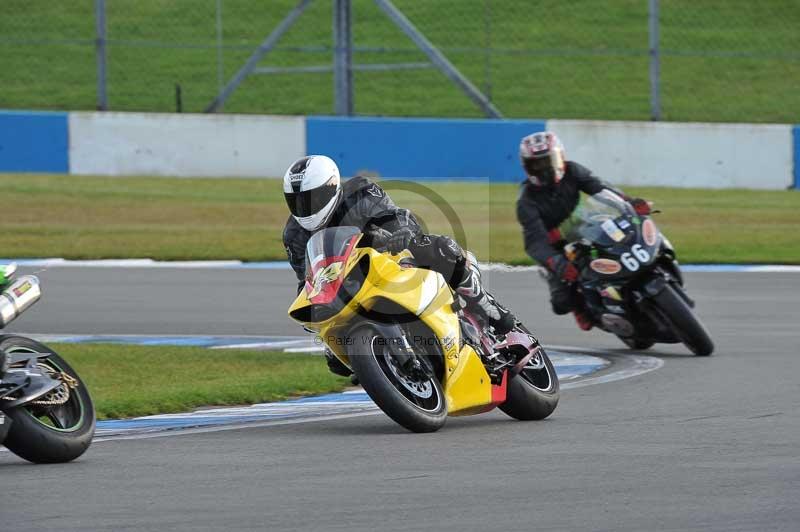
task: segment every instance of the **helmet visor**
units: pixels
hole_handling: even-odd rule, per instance
[[[544,185],[549,185],[554,183],[556,173],[552,159],[549,155],[537,158],[523,159],[523,165],[525,170],[528,175],[536,178]]]
[[[338,177],[333,177],[322,186],[310,190],[298,192],[284,193],[285,198],[292,215],[299,218],[303,218],[311,216],[319,212],[336,196],[338,185]]]

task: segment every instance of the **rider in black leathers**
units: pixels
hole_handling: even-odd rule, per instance
[[[497,303],[491,295],[483,289],[477,264],[452,238],[443,235],[425,234],[413,214],[408,210],[397,207],[379,185],[364,177],[355,177],[340,184],[338,170],[332,160],[323,156],[309,156],[296,161],[287,171],[284,181],[284,193],[292,214],[289,218],[283,233],[283,240],[289,261],[296,274],[301,290],[305,279],[305,247],[313,233],[326,227],[355,226],[366,232],[374,226],[391,233],[386,246],[389,251],[396,253],[410,249],[418,266],[440,272],[452,289],[462,297],[470,309],[499,334],[504,334],[514,327],[515,319],[512,313]],[[341,362],[329,358],[329,365],[335,373],[350,374],[346,367],[342,372]],[[338,188],[334,189],[333,180]]]
[[[528,255],[549,270],[548,281],[553,312],[560,315],[573,311],[580,329],[588,330],[592,328],[592,321],[584,311],[582,301],[574,288],[579,275],[578,269],[563,255],[564,242],[558,228],[571,214],[578,205],[580,192],[592,195],[609,188],[630,202],[639,215],[650,214],[650,204],[644,200],[627,196],[595,176],[589,169],[575,162],[565,160],[563,145],[553,132],[543,132],[530,135],[522,139],[520,147],[521,163],[528,177],[521,185],[517,202],[517,218],[522,227],[525,249]]]

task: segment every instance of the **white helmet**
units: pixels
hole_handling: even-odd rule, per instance
[[[342,196],[342,189],[339,169],[332,159],[321,155],[311,155],[299,159],[290,166],[285,174],[283,182],[284,195],[292,215],[303,228],[309,231],[315,231],[326,225],[337,206]]]

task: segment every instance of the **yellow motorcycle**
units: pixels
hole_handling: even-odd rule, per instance
[[[306,246],[306,283],[289,310],[289,316],[314,332],[341,362],[350,368],[373,401],[394,421],[413,432],[432,432],[442,427],[448,415],[459,416],[487,412],[497,407],[511,417],[522,420],[543,420],[555,410],[559,399],[559,382],[551,361],[535,337],[521,324],[500,338],[468,310],[438,272],[416,267],[409,251],[394,255],[385,250],[385,236],[378,231],[363,233],[356,227],[343,226],[325,229],[314,234]]]

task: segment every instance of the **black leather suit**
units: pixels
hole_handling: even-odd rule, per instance
[[[563,243],[556,230],[571,214],[578,205],[580,192],[592,195],[608,188],[619,194],[620,192],[598,178],[587,168],[575,162],[567,161],[564,176],[557,185],[548,187],[536,186],[527,179],[521,186],[517,202],[517,218],[523,229],[524,246],[527,254],[540,264],[545,265],[550,257],[560,254]],[[550,275],[549,282],[553,311],[557,314],[566,314],[576,306],[575,296],[569,284],[565,283],[554,275]]]

